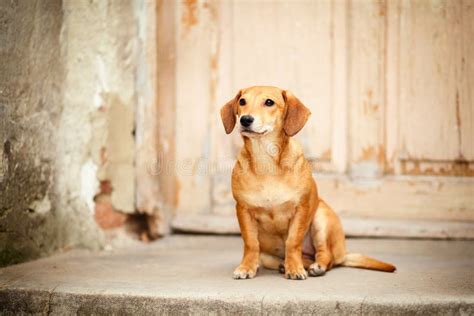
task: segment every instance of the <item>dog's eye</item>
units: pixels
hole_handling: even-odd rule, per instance
[[[273,106],[274,105],[274,101],[270,99],[268,99],[265,101],[265,105],[268,106]]]
[[[239,104],[242,106],[246,105],[246,100],[242,98],[242,99],[239,100]]]

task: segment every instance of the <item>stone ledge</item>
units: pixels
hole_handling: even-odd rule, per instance
[[[241,255],[241,242],[239,237],[188,236],[173,236],[148,245],[138,245],[132,249],[118,249],[110,252],[94,253],[75,250],[58,256],[0,269],[0,314],[132,314],[136,315],[149,314],[330,314],[470,314],[474,313],[474,243],[466,241],[372,240],[357,239],[348,241],[349,249],[395,263],[398,269],[394,274],[347,268],[334,269],[325,276],[304,281],[289,281],[275,271],[261,270],[255,279],[237,281],[232,279],[231,274]]]
[[[474,239],[474,222],[465,222],[430,220],[412,220],[390,219],[381,219],[354,217],[340,217],[347,237],[355,237],[409,238],[450,239]],[[200,233],[231,234],[240,234],[239,226],[235,215],[230,216],[211,214],[200,214],[198,215],[179,215],[174,218],[171,224],[173,229],[177,231]]]
[[[236,300],[209,298],[142,296],[138,296],[131,294],[112,295],[108,294],[88,294],[26,290],[0,290],[0,303],[2,314],[54,314],[58,315],[73,314],[87,315],[94,314],[146,315],[153,314],[169,314],[173,315],[184,314],[236,314],[255,315],[268,314],[272,315],[285,314],[352,314],[357,313],[365,315],[370,314],[398,315],[403,314],[427,314],[432,315],[463,314],[468,315],[474,313],[473,302],[443,300],[439,301],[409,302],[380,301],[376,299],[368,298],[362,301],[354,300],[299,300],[291,301],[268,299],[257,300],[252,298]]]

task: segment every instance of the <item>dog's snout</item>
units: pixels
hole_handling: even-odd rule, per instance
[[[254,120],[255,119],[251,116],[249,115],[245,115],[241,117],[240,120],[241,125],[245,127],[249,127],[252,123]]]

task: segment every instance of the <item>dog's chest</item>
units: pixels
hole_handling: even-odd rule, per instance
[[[296,185],[292,183],[274,179],[275,178],[270,178],[265,181],[261,180],[255,181],[243,187],[241,191],[241,195],[245,203],[254,207],[265,208],[274,208],[286,204],[298,204],[300,197],[300,188]]]

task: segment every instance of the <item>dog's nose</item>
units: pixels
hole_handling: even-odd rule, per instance
[[[249,127],[252,123],[254,120],[255,119],[251,116],[249,115],[245,115],[241,117],[240,120],[241,125],[245,127]]]

